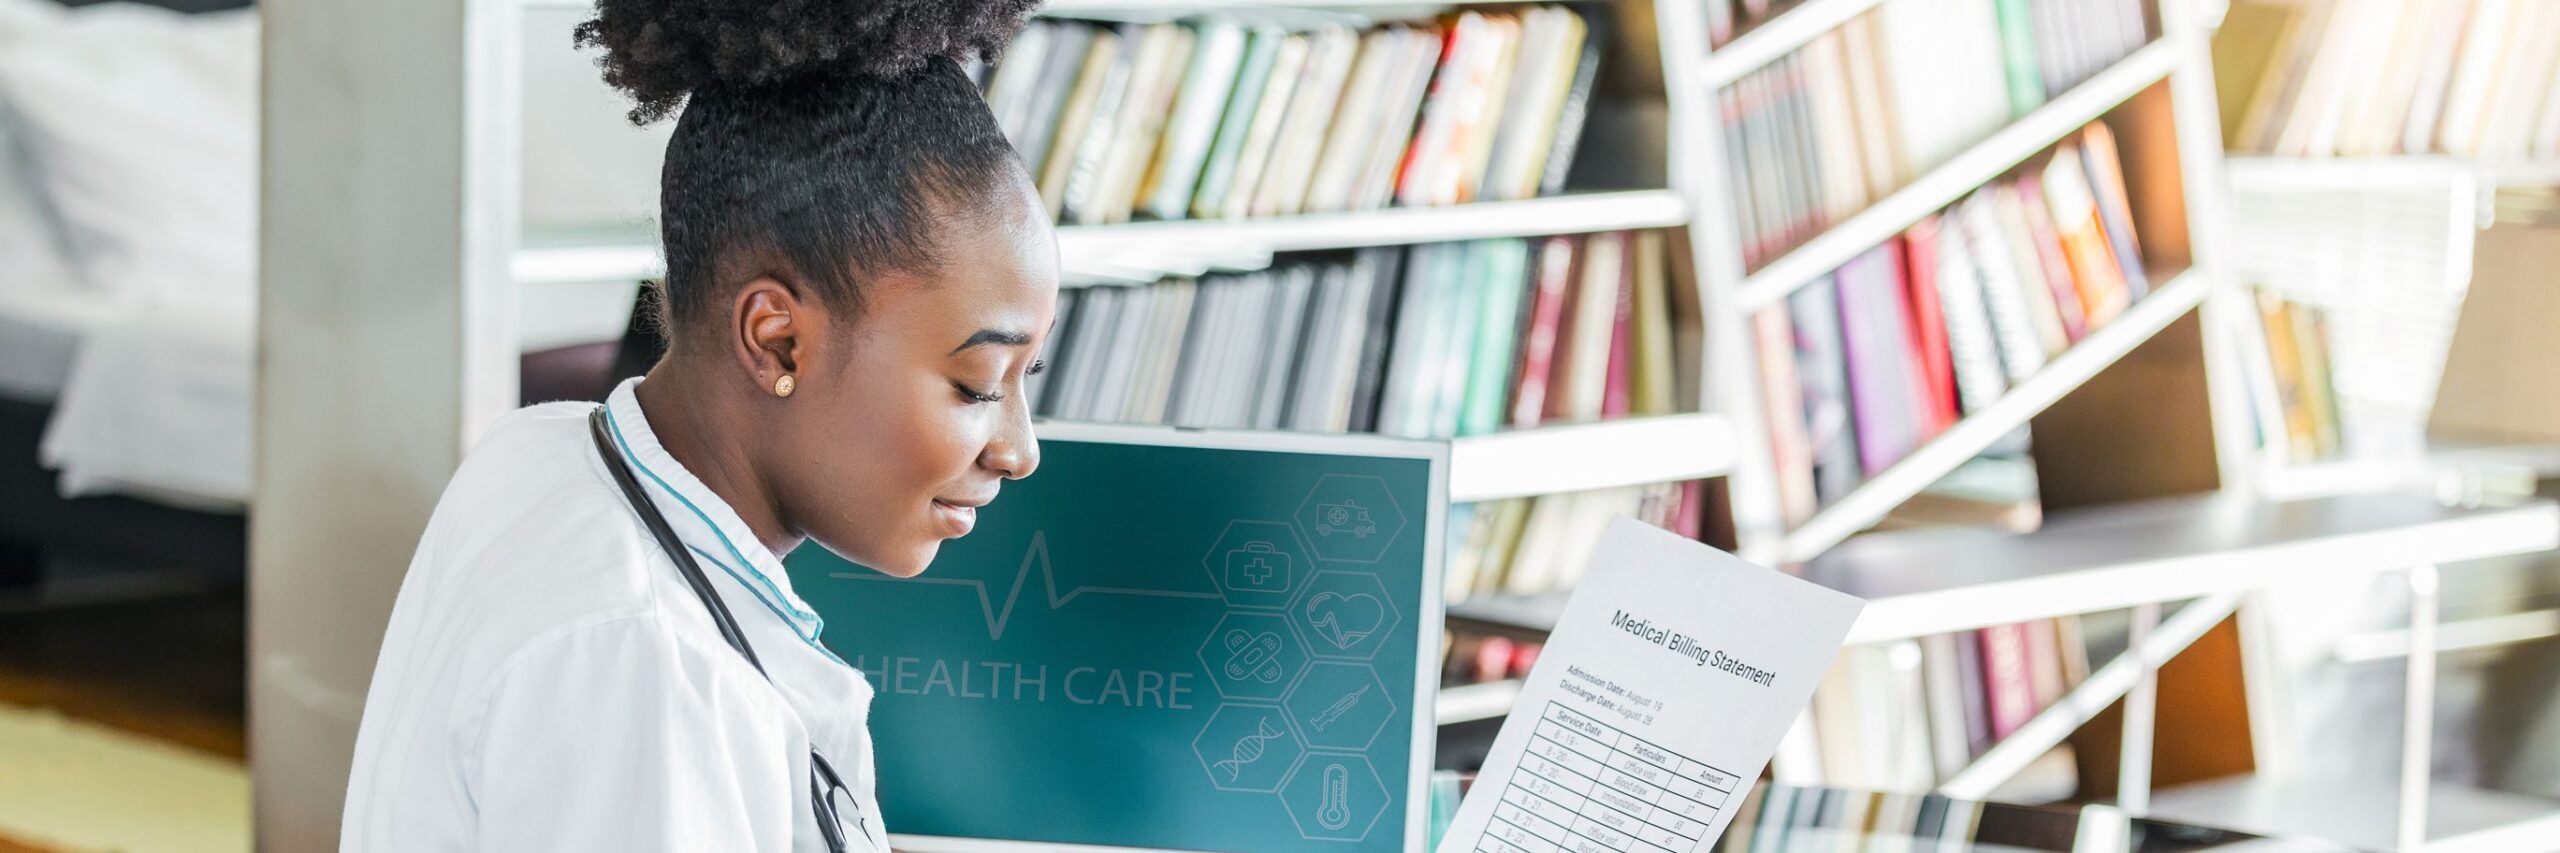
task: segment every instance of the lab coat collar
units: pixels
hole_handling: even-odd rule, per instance
[[[606,401],[608,420],[614,438],[674,531],[702,563],[722,569],[813,646],[823,631],[823,622],[795,592],[779,558],[762,544],[732,508],[664,450],[637,401],[636,388],[643,378],[633,377],[616,386]]]

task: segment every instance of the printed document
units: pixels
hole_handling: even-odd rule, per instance
[[[1712,847],[1831,663],[1863,602],[1653,527],[1621,517],[1608,529],[1498,735],[1493,749],[1438,850],[1442,853],[1554,853],[1558,851],[1629,851],[1633,853],[1701,853]]]

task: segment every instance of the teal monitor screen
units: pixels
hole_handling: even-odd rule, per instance
[[[1431,751],[1430,701],[1438,670],[1440,446],[1365,437],[1265,435],[1060,425],[1043,428],[1039,471],[1007,486],[967,537],[947,542],[927,572],[913,579],[893,579],[808,547],[787,561],[794,586],[824,619],[823,643],[870,678],[876,692],[871,718],[883,821],[897,835],[1158,849],[1394,851],[1421,847],[1421,790]]]

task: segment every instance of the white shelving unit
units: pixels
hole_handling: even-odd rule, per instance
[[[1109,284],[1264,266],[1279,252],[1645,228],[1683,229],[1707,343],[1699,390],[1706,413],[1552,427],[1460,439],[1452,443],[1452,500],[1486,500],[1722,475],[1741,554],[1766,564],[1802,563],[1814,579],[1871,599],[1851,641],[1870,644],[2064,614],[2131,608],[2140,639],[1947,788],[1979,796],[2118,698],[2145,721],[2156,668],[2239,606],[2245,591],[2304,571],[2375,572],[2549,548],[2560,541],[2560,512],[2549,506],[2463,510],[2409,497],[2279,501],[2234,495],[2057,518],[2039,533],[1931,532],[1852,537],[1996,440],[2030,422],[2195,310],[2211,330],[2230,302],[2213,242],[2227,215],[2207,38],[2220,13],[2219,0],[2155,0],[2159,38],[1756,271],[1744,269],[1715,92],[1878,5],[1883,0],[1807,0],[1711,51],[1702,0],[1651,0],[1667,109],[1667,187],[1459,206],[1232,221],[1186,221],[1058,228],[1069,284]],[[1748,317],[2103,117],[2163,86],[2175,132],[2158,147],[2176,163],[2175,191],[2138,197],[2136,204],[2178,204],[2183,233],[2143,241],[2179,254],[2146,298],[2023,382],[1798,526],[1781,519]],[[663,271],[652,234],[533,236],[511,257],[517,284],[647,278]],[[1155,20],[1203,10],[1402,17],[1464,4],[1378,0],[1052,0],[1042,15]],[[2226,485],[2245,485],[2250,466],[2233,461],[2233,361],[2213,334],[2205,338]],[[1502,682],[1442,690],[1436,713],[1442,723],[1492,718],[1506,712],[1520,685]],[[1470,601],[1451,616],[1515,624],[1561,608],[1556,596]],[[2128,791],[2148,792],[2148,727],[2125,737]],[[2499,180],[2560,179],[2560,166],[2502,164]],[[2427,815],[2401,810],[2392,826],[2403,837]],[[2439,828],[2469,833],[2470,820],[2444,814]],[[2413,647],[2433,643],[2432,622],[2409,635]],[[2184,802],[2184,793],[2157,798],[2161,814]],[[2138,814],[2153,805],[2139,792],[2125,805]],[[522,0],[533,5],[584,5],[576,0]],[[2520,816],[2500,832],[2539,826]],[[2378,794],[2366,816],[2386,813]]]

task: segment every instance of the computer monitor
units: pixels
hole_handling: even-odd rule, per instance
[[[1054,424],[1041,427],[1042,465],[1033,477],[1009,484],[967,537],[949,542],[924,575],[896,580],[807,547],[787,561],[795,588],[825,621],[823,643],[869,677],[876,690],[871,718],[883,819],[901,850],[1057,849],[1406,851],[1423,846],[1441,629],[1446,444],[1362,436],[1200,431],[1155,427]]]

